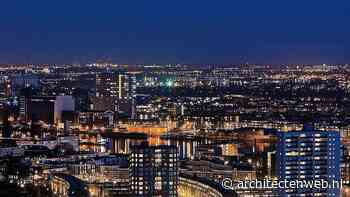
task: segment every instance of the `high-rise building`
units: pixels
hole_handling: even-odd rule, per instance
[[[13,96],[13,90],[12,81],[7,77],[9,76],[0,76],[0,98],[7,98]]]
[[[340,136],[339,132],[333,131],[319,131],[310,126],[305,126],[303,130],[297,131],[279,132],[279,138],[277,146],[277,153],[276,157],[277,173],[279,180],[286,181],[325,181],[330,186],[326,188],[320,187],[302,187],[300,183],[299,187],[284,189],[280,188],[280,196],[307,196],[311,194],[314,196],[339,196],[340,190],[340,152]]]
[[[153,146],[149,146],[148,143],[142,143],[141,145],[131,146],[131,152],[129,166],[131,181],[131,190],[134,196],[149,196],[176,197],[177,195],[178,176],[177,149],[175,146],[167,145]]]
[[[123,72],[109,72],[107,73],[103,73],[97,74],[96,79],[96,99],[92,99],[96,101],[96,103],[92,105],[95,106],[93,110],[111,110],[123,112],[129,116],[133,118],[135,117],[135,103],[136,81],[136,77],[132,74],[127,73]],[[115,102],[102,102],[107,104],[105,108],[103,104],[101,107],[101,101],[104,100],[108,101],[112,99]]]
[[[62,113],[67,111],[73,112],[75,107],[74,100],[72,96],[30,96],[32,97],[27,97],[21,105],[25,105],[20,107],[20,112],[24,111],[25,117],[26,117],[26,121],[30,121],[37,120],[43,121],[48,124],[60,123],[62,118]]]
[[[1,136],[7,138],[11,137],[12,131],[12,127],[10,125],[9,119],[10,115],[10,111],[9,110],[6,106],[2,105],[0,107],[0,125],[2,125],[2,128],[1,126],[0,130],[2,130]]]
[[[106,73],[101,73],[97,74],[96,79],[96,96],[99,97],[115,97],[119,99],[132,99],[134,96],[136,88],[136,79],[134,75],[132,74],[127,73],[123,72],[104,72]]]
[[[12,84],[10,80],[5,80],[5,96],[7,97],[11,97],[13,93]]]
[[[109,97],[111,96],[105,97],[100,97],[94,96],[90,98],[91,104],[90,109],[94,111],[103,111],[101,112],[108,111],[113,111],[113,112],[117,111],[117,107],[116,103],[117,101],[115,97]]]
[[[55,123],[64,123],[63,118],[63,114],[68,112],[73,113],[75,110],[75,102],[73,97],[71,96],[67,96],[68,95],[64,96],[56,96],[55,103]]]
[[[47,97],[45,96],[34,96],[36,97],[31,97],[25,98],[25,107],[24,105],[25,117],[26,121],[42,121],[48,124],[54,124],[55,101],[56,100],[54,96]]]
[[[99,97],[117,97],[117,78],[118,78],[116,73],[110,72],[106,73],[100,73],[96,75],[96,96]]]

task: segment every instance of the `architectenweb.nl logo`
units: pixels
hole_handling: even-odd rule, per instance
[[[234,181],[228,178],[224,178],[221,183],[223,187],[228,190],[251,190],[255,189],[260,190],[268,190],[266,189],[276,190],[300,189],[341,189],[343,184],[343,180],[326,180],[322,179],[318,180],[272,180],[268,179],[258,180],[244,180]]]

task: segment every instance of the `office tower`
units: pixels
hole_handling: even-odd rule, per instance
[[[279,138],[277,146],[277,157],[276,162],[277,168],[277,172],[279,180],[297,181],[313,181],[317,180],[319,181],[324,180],[333,187],[328,188],[315,188],[317,187],[309,188],[298,188],[280,189],[280,196],[290,196],[288,195],[307,196],[311,194],[314,196],[339,196],[339,188],[332,188],[339,185],[333,183],[340,183],[340,136],[339,132],[331,131],[322,131],[316,130],[310,126],[305,126],[303,130],[299,131],[279,132]]]
[[[63,116],[65,114],[69,113],[74,113],[75,109],[75,102],[73,97],[71,96],[56,96],[55,101],[55,114],[54,112],[55,119],[55,123],[64,123]]]
[[[4,89],[5,91],[4,90],[5,94],[5,97],[11,97],[13,93],[12,84],[10,80],[5,80],[5,82],[4,87],[5,85]]]
[[[122,112],[129,116],[129,117],[134,118],[135,116],[135,101],[136,81],[136,77],[132,74],[127,73],[123,72],[111,72],[107,73],[103,73],[97,74],[96,79],[96,97],[92,99],[93,101],[94,110],[100,110],[105,111],[110,110]]]
[[[119,100],[120,99],[133,99],[135,95],[136,87],[136,79],[135,75],[131,74],[119,74],[118,77],[118,91],[117,91]]]
[[[53,96],[48,96],[50,97],[42,96],[35,96],[31,97],[26,97],[25,100],[25,108],[24,106],[26,121],[42,121],[48,124],[54,124],[55,101],[57,99]]]
[[[117,84],[118,84],[117,80],[118,78],[116,73],[110,72],[108,73],[101,73],[96,75],[96,96],[99,97],[117,97]]]
[[[5,106],[0,106],[0,125],[2,125],[2,134],[1,136],[5,138],[10,138],[12,133],[12,128],[9,121],[10,113],[9,109]]]
[[[9,76],[0,76],[0,99],[7,99],[12,96],[14,95],[12,81],[7,77]]]
[[[175,146],[162,145],[158,146],[149,146],[148,143],[143,143],[140,145],[132,146],[129,164],[129,171],[131,179],[131,190],[134,196],[160,196],[164,197],[173,196],[173,197],[177,196],[178,174],[177,154],[177,150]]]
[[[62,118],[62,114],[65,112],[74,112],[74,100],[72,96],[33,96],[29,97],[26,97],[24,103],[24,108],[20,106],[20,111],[24,110],[26,119],[26,121],[31,121],[35,120],[42,121],[48,124],[60,123]]]
[[[90,98],[91,103],[90,108],[91,110],[104,112],[105,111],[117,111],[116,102],[117,102],[115,97],[98,97],[94,96]]]
[[[26,113],[25,107],[26,105],[26,101],[25,96],[20,96],[19,99],[19,113],[20,117],[25,119]]]
[[[136,88],[136,80],[135,75],[124,72],[106,72],[108,73],[103,73],[97,74],[96,79],[96,96],[99,97],[115,97],[119,99],[132,99],[134,96]]]

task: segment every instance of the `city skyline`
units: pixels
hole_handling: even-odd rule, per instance
[[[113,196],[169,196],[180,197],[285,196],[297,194],[304,195],[311,193],[318,196],[348,194],[350,190],[350,77],[350,65],[273,66],[253,65],[200,67],[179,65],[157,66],[129,66],[101,63],[85,65],[47,65],[5,66],[0,69],[0,196],[7,196],[15,191],[20,196],[108,197]],[[241,182],[250,183],[272,181],[279,184],[288,181],[293,190],[286,187],[233,186]],[[292,186],[297,181],[315,181],[314,188]],[[317,188],[316,182],[323,180],[334,187]]]

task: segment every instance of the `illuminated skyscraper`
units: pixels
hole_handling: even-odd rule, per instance
[[[279,180],[296,181],[301,181],[322,180],[326,181],[332,188],[298,188],[280,189],[280,196],[307,196],[313,194],[310,196],[339,196],[339,188],[333,188],[333,186],[340,187],[335,183],[340,183],[340,136],[339,132],[327,131],[318,131],[311,127],[303,127],[305,128],[301,131],[279,132],[279,140],[277,146],[277,171]]]
[[[134,118],[135,116],[135,103],[136,81],[136,77],[132,74],[124,72],[110,72],[106,73],[101,73],[96,76],[96,100],[94,109],[99,110],[112,110],[116,111],[123,112],[129,116],[129,117]],[[110,109],[112,105],[115,109]],[[103,105],[97,104],[103,102]]]
[[[96,79],[96,96],[99,97],[115,97],[119,99],[131,99],[134,97],[136,89],[136,80],[135,75],[122,72],[106,72],[108,73],[103,73],[97,74]]]
[[[132,153],[130,157],[129,166],[131,181],[131,190],[134,196],[148,196],[177,197],[177,192],[178,179],[177,148],[174,146],[163,145],[157,146],[150,146],[146,143],[142,143],[144,144],[134,146],[130,149]]]
[[[117,97],[117,78],[118,78],[116,73],[109,72],[107,73],[101,73],[96,75],[96,96],[99,97]]]

